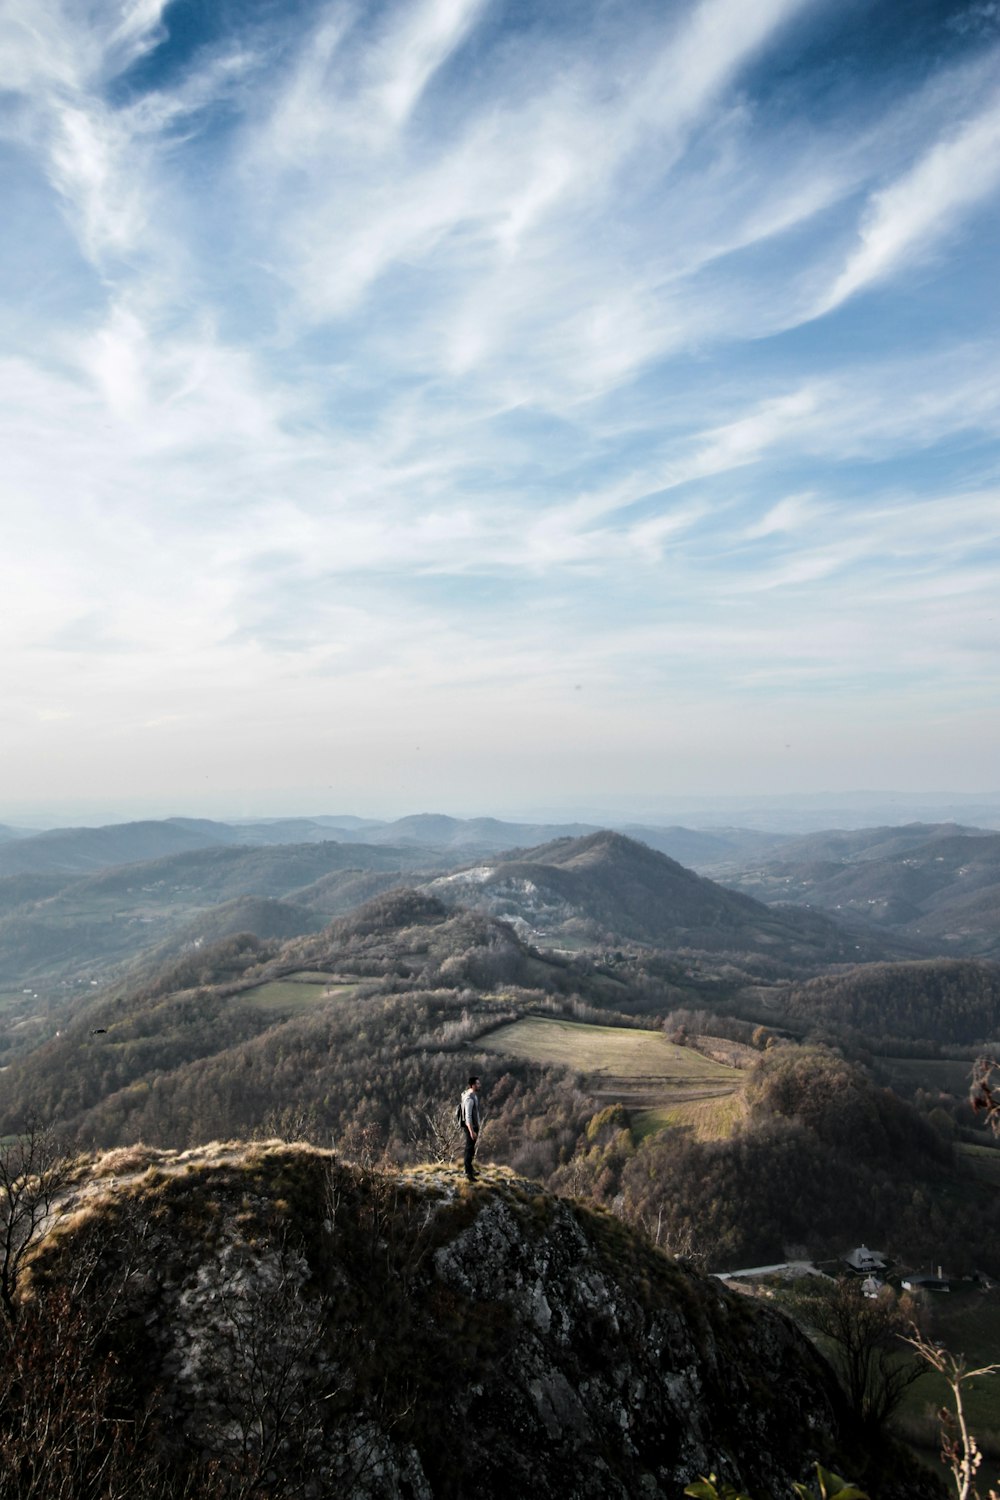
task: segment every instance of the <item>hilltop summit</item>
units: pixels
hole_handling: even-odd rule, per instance
[[[86,1357],[72,1366],[72,1379],[97,1402],[90,1419],[114,1429],[116,1410],[138,1412],[146,1438],[131,1459],[199,1495],[244,1493],[247,1478],[268,1476],[267,1493],[426,1500],[487,1494],[603,1500],[674,1500],[684,1485],[710,1469],[773,1500],[791,1500],[791,1482],[808,1476],[813,1461],[851,1463],[858,1478],[871,1457],[849,1443],[841,1399],[830,1369],[791,1323],[671,1260],[608,1215],[547,1194],[530,1182],[494,1168],[473,1188],[447,1168],[365,1171],[316,1148],[272,1142],[163,1153],[136,1148],[102,1157],[81,1175],[31,1265],[30,1305],[41,1322],[73,1278],[82,1295],[76,1336]]]

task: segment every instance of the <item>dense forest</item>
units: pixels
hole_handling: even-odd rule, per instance
[[[853,967],[845,973],[823,975],[789,987],[776,1001],[790,1018],[856,1031],[887,1045],[899,1039],[927,1040],[948,1046],[995,1046],[1000,1035],[1000,964],[972,961],[939,959],[898,964],[875,964]]]
[[[850,1242],[877,1242],[896,1256],[930,1264],[944,1256],[956,1271],[999,1273],[1000,1210],[994,1191],[958,1176],[952,1146],[913,1107],[871,1081],[862,1070],[826,1049],[791,1047],[764,1054],[748,1079],[749,1117],[728,1139],[705,1141],[676,1130],[636,1139],[625,1111],[608,1111],[592,1120],[572,1156],[549,1179],[560,1189],[586,1193],[645,1226],[655,1240],[678,1253],[694,1254],[713,1266],[759,1264],[782,1259],[799,1247],[829,1258]]]

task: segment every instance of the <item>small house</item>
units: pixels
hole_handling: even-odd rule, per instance
[[[863,1276],[868,1276],[886,1270],[886,1260],[881,1254],[863,1245],[849,1252],[844,1258],[845,1263],[852,1272]]]
[[[904,1290],[918,1293],[922,1292],[933,1293],[951,1292],[950,1281],[939,1274],[937,1276],[931,1275],[913,1275],[902,1280],[901,1285]]]

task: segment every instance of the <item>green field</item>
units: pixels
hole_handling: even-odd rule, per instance
[[[603,1102],[620,1102],[637,1111],[637,1127],[643,1134],[679,1123],[694,1127],[699,1134],[727,1134],[739,1111],[740,1071],[669,1042],[660,1031],[607,1027],[549,1018],[528,1017],[502,1027],[476,1043],[481,1049],[545,1065],[565,1067],[584,1076],[589,1091]]]
[[[943,1344],[955,1357],[964,1357],[967,1369],[981,1368],[1000,1361],[1000,1288],[987,1290],[968,1283],[947,1294],[935,1294],[921,1301],[925,1335],[933,1344]],[[953,1406],[946,1380],[931,1369],[905,1391],[901,1404],[891,1419],[891,1428],[914,1449],[928,1468],[944,1477],[945,1472],[939,1463],[941,1426],[940,1409]],[[985,1455],[979,1480],[989,1479],[980,1489],[981,1495],[1000,1480],[1000,1374],[984,1376],[963,1386],[963,1408],[970,1428]],[[771,1282],[776,1302],[796,1317],[794,1303],[784,1304],[789,1286]],[[823,1340],[816,1340],[827,1354]]]
[[[329,975],[311,975],[307,977],[299,975],[263,984],[240,994],[240,1003],[248,1007],[268,1014],[289,1016],[303,1012],[334,996],[342,997],[354,992],[358,988],[357,983],[331,982]]]

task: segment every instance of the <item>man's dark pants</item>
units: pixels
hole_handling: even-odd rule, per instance
[[[463,1126],[465,1138],[464,1161],[465,1174],[471,1178],[475,1176],[474,1159],[477,1143],[467,1126]]]

